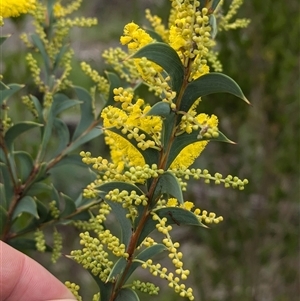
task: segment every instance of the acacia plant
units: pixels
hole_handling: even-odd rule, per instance
[[[0,164],[1,175],[0,192],[1,239],[21,250],[33,248],[42,251],[52,251],[53,262],[59,257],[63,241],[57,225],[81,228],[80,243],[83,249],[71,251],[69,257],[89,271],[99,286],[93,300],[109,301],[138,300],[137,290],[151,294],[158,294],[159,288],[150,283],[134,280],[134,273],[138,267],[146,268],[153,275],[165,279],[170,287],[182,297],[194,300],[194,292],[186,283],[190,271],[184,265],[180,245],[172,235],[172,227],[179,226],[207,227],[210,223],[220,223],[223,217],[196,207],[193,202],[185,199],[185,192],[188,188],[189,179],[197,179],[243,190],[248,181],[229,175],[224,177],[218,172],[211,174],[207,169],[194,167],[195,161],[210,141],[233,143],[218,129],[218,116],[203,113],[202,97],[216,93],[229,93],[249,103],[237,83],[229,77],[221,73],[222,67],[213,49],[219,23],[219,31],[246,26],[249,21],[240,19],[230,22],[242,2],[233,0],[227,14],[223,13],[221,0],[171,0],[170,16],[166,27],[160,18],[145,11],[152,29],[144,29],[133,22],[126,25],[120,43],[128,47],[109,49],[102,54],[111,71],[103,76],[86,63],[81,63],[82,70],[96,83],[89,91],[74,85],[70,79],[71,65],[74,52],[68,43],[69,32],[75,26],[91,26],[97,23],[96,19],[68,17],[82,4],[80,0],[74,1],[65,6],[59,1],[31,1],[4,1],[0,17],[12,16],[4,10],[10,5],[15,8],[13,16],[28,11],[32,15],[35,32],[21,37],[28,48],[26,59],[38,94],[30,93],[22,97],[23,104],[32,114],[32,120],[12,120],[8,114],[8,103],[24,85],[1,83]],[[84,166],[94,174],[94,181],[75,199],[58,191],[51,179],[51,171],[57,167],[73,168],[77,165]],[[104,134],[104,140],[110,150],[110,157],[94,156],[88,151],[80,151],[85,143]],[[38,128],[39,147],[31,152],[18,148],[17,140],[26,132]],[[80,119],[72,134],[63,117],[64,112],[74,106],[80,107]],[[160,253],[169,257],[173,270],[155,262],[155,256]],[[46,228],[53,228],[53,247],[45,242],[44,232]],[[112,231],[109,215],[114,215],[119,224],[119,231]],[[162,242],[156,242],[151,236],[152,231],[159,231],[163,236]],[[77,284],[65,282],[80,301]],[[141,84],[148,88],[148,95],[142,98],[138,95]]]

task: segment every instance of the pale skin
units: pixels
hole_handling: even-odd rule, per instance
[[[56,278],[38,263],[29,257],[11,247],[0,240],[0,301],[72,301],[76,300],[70,291]]]

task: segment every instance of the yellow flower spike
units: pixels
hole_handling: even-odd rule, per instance
[[[2,18],[17,17],[21,15],[21,14],[25,14],[28,13],[36,8],[36,1],[34,0],[17,0],[19,1],[13,0],[1,0],[0,3],[0,15]]]
[[[55,3],[53,8],[55,17],[65,17],[65,16],[70,14],[78,10],[82,3],[82,0],[77,0],[72,2],[66,6],[64,7],[60,2],[62,1],[59,1]]]

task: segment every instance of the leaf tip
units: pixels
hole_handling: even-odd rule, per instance
[[[252,105],[249,100],[245,97],[243,99],[247,104],[252,106]]]

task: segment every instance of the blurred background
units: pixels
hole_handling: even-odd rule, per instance
[[[219,117],[221,130],[238,145],[210,143],[195,165],[201,168],[206,168],[212,173],[232,174],[250,180],[243,192],[195,181],[191,183],[185,199],[195,201],[196,206],[223,216],[225,221],[208,229],[200,229],[177,227],[173,236],[181,243],[187,266],[191,271],[191,284],[195,291],[196,300],[207,301],[299,301],[300,291],[299,273],[300,265],[299,258],[300,144],[300,99],[299,62],[300,20],[298,0],[282,1],[247,0],[238,13],[238,17],[252,19],[248,28],[218,33],[217,40],[224,73],[236,80],[251,103],[251,107],[231,96],[226,94],[203,98],[202,111]],[[109,46],[117,46],[125,24],[132,21],[141,25],[149,25],[144,17],[144,8],[150,8],[153,14],[157,14],[167,21],[170,1],[152,0],[112,1],[85,1],[79,15],[99,18],[99,26],[81,30],[74,29],[71,39],[76,52],[76,59],[73,63],[73,81],[89,88],[92,82],[80,71],[79,62],[84,60],[100,71],[105,69],[100,54]],[[1,68],[6,82],[31,83],[27,67],[24,62],[25,50],[18,38],[18,32],[30,29],[25,18],[6,23],[3,30],[14,34],[10,42],[6,42],[2,49],[5,60]],[[91,300],[92,291],[96,288],[88,274],[66,259],[61,259],[55,267],[45,255],[38,259],[63,281],[68,280],[81,284],[84,300]],[[74,196],[90,178],[66,170],[75,182],[72,187],[65,187],[62,174],[59,170],[53,179],[69,194]],[[162,294],[156,299],[165,301],[183,300],[167,288],[162,288]],[[106,150],[98,139],[86,147],[95,155]],[[76,245],[77,234],[67,232],[65,239],[69,246]],[[23,118],[22,105],[15,103],[13,114],[16,119]],[[142,277],[147,281],[159,282],[143,270]],[[26,142],[26,147],[34,147],[34,140],[31,136],[30,143]],[[155,300],[144,294],[140,300]],[[225,7],[231,1],[225,1]]]

